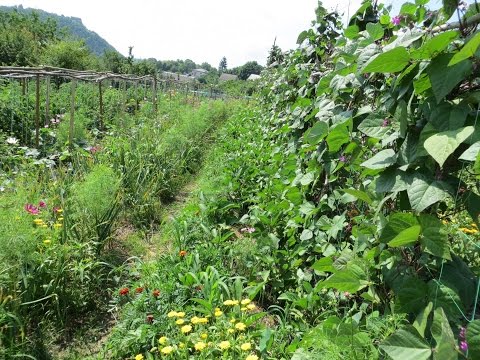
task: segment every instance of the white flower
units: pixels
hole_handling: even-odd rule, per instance
[[[14,137],[10,137],[6,139],[6,143],[12,145],[17,145],[19,140]]]

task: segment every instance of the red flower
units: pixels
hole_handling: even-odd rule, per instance
[[[158,297],[160,294],[160,290],[156,289],[152,292],[152,294],[154,297]]]
[[[181,257],[185,257],[187,255],[187,251],[183,250],[182,249],[179,253],[180,258]]]
[[[32,204],[26,204],[24,208],[27,212],[33,215],[38,215],[39,213],[39,209],[35,206]]]
[[[142,287],[137,287],[135,290],[136,293],[138,294],[143,292],[144,288]]]
[[[149,324],[153,323],[154,317],[152,314],[148,314],[150,315],[147,315],[146,320],[147,323]]]
[[[47,206],[45,202],[44,201],[40,201],[39,203],[39,207],[41,208],[45,208]]]
[[[128,294],[129,292],[129,288],[125,287],[119,290],[119,295],[124,296]]]

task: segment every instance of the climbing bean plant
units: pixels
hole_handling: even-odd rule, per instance
[[[479,6],[444,0],[442,9],[430,12],[427,0],[418,0],[402,4],[399,15],[392,16],[389,8],[374,1],[365,1],[343,29],[338,15],[327,11],[319,4],[312,27],[299,35],[297,49],[285,54],[272,54],[271,65],[264,75],[261,99],[263,115],[251,145],[232,157],[237,198],[243,198],[248,213],[241,219],[259,229],[258,240],[264,245],[262,279],[252,291],[263,291],[265,302],[281,299],[303,321],[321,325],[295,346],[297,359],[310,358],[315,336],[326,330],[320,310],[326,310],[325,297],[348,302],[349,310],[334,312],[326,327],[339,339],[346,333],[334,316],[351,325],[345,344],[364,349],[371,347],[372,340],[361,335],[373,314],[388,315],[403,314],[405,322],[375,337],[376,354],[397,359],[448,359],[460,357],[477,358],[480,353],[480,322],[478,315],[479,264],[478,259],[480,200],[480,59]],[[452,18],[461,20],[457,25],[448,21]]]

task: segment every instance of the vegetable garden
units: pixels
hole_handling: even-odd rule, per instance
[[[395,17],[385,5],[366,0],[344,29],[338,16],[319,5],[311,28],[299,34],[298,48],[284,53],[275,45],[270,52],[268,69],[263,72],[256,103],[205,101],[195,105],[175,96],[155,114],[150,103],[142,101],[133,113],[105,115],[106,131],[100,131],[89,121],[91,106],[78,106],[86,122],[71,146],[42,154],[43,160],[34,157],[30,148],[0,140],[3,172],[0,196],[0,233],[8,235],[1,247],[0,340],[6,356],[26,354],[42,359],[52,355],[44,335],[82,313],[109,311],[116,319],[106,342],[95,353],[82,348],[69,353],[66,358],[159,359],[480,359],[479,277],[480,203],[480,32],[480,6],[444,0],[442,9],[429,11],[426,0],[404,3]],[[172,200],[191,175],[195,174],[196,192],[172,219],[161,218],[163,206]],[[119,242],[116,230],[127,224],[148,239],[147,246],[132,241]],[[154,258],[131,257],[156,244]],[[70,84],[59,84],[58,93],[68,100]],[[5,86],[2,97],[10,96],[13,86]],[[120,90],[112,88],[112,100]]]

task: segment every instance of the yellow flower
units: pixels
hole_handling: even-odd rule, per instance
[[[220,310],[215,310],[214,316],[215,315],[217,317],[221,317],[219,316],[223,315],[223,312]]]
[[[143,360],[144,358],[145,357],[141,354],[137,354],[135,357],[135,360]]]
[[[39,226],[42,228],[48,228],[48,225],[47,224],[43,224]]]
[[[167,343],[168,339],[167,337],[163,336],[159,338],[159,341],[158,339],[159,344],[164,345]]]
[[[203,318],[199,318],[198,321],[200,324],[204,324],[208,323],[208,319],[204,317]]]
[[[227,350],[231,345],[229,341],[223,341],[219,343],[219,348],[222,350]]]
[[[231,329],[231,328],[226,331],[230,334],[234,333],[234,329]]]
[[[177,317],[182,318],[185,316],[185,312],[177,312],[176,315]]]
[[[174,348],[171,346],[167,346],[161,349],[161,353],[165,355],[169,355],[172,351],[173,353]]]
[[[239,330],[240,331],[244,331],[246,329],[246,325],[244,323],[240,322],[235,325],[235,329]]]
[[[246,306],[248,310],[252,310],[256,309],[256,305],[252,304],[250,304]]]
[[[172,317],[176,317],[177,316],[177,312],[175,311],[170,311],[167,315],[167,317],[172,318]]]
[[[233,318],[228,321],[232,324],[233,324],[237,321],[235,320],[237,319]]]
[[[241,307],[240,311],[241,310],[242,311],[246,311],[247,309],[247,307]]]
[[[65,219],[63,217],[59,217],[58,220],[58,221],[62,221]]]
[[[248,342],[246,343],[245,343],[240,346],[241,350],[246,351],[252,350],[251,349],[251,344],[252,343]]]
[[[194,346],[195,350],[200,351],[204,350],[207,345],[205,342],[197,342]]]
[[[243,299],[241,302],[242,305],[247,305],[251,303],[251,300],[249,299]]]
[[[43,241],[43,244],[48,245],[52,242],[51,241],[50,239],[47,239]]]
[[[37,225],[43,224],[45,222],[41,219],[37,218],[32,221]]]
[[[185,323],[184,319],[178,319],[174,322],[178,325],[183,325]]]
[[[194,324],[203,324],[208,323],[208,319],[206,318],[200,318],[196,316],[194,316],[193,318],[192,316],[191,323]]]
[[[237,300],[225,300],[223,304],[227,306],[235,306],[239,304],[239,301]]]
[[[257,360],[259,359],[257,355],[251,354],[252,355],[248,355],[245,360]]]
[[[221,311],[221,309],[217,307],[216,309],[215,307],[215,311]]]
[[[181,342],[180,342],[178,346],[179,346],[180,350],[181,349],[185,348],[185,343]]]
[[[471,226],[475,228],[479,228],[478,227],[476,223],[472,223]]]
[[[63,209],[57,209],[56,212],[60,214],[61,213],[63,213]]]
[[[54,228],[58,228],[57,229],[62,227],[62,224],[60,223],[55,223],[53,226]]]
[[[207,340],[208,334],[207,333],[203,333],[200,335],[201,339],[205,340],[206,338]]]
[[[181,327],[181,332],[184,333],[188,333],[192,331],[192,326],[190,325],[185,325]]]

